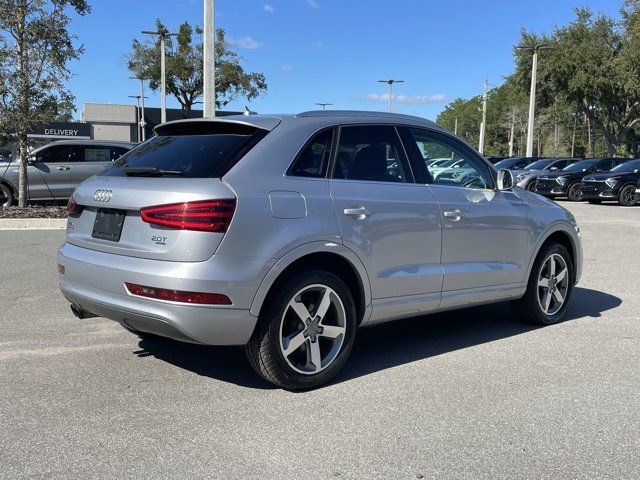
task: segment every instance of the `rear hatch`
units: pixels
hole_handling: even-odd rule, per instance
[[[211,258],[220,244],[232,220],[236,199],[232,190],[221,180],[222,176],[268,133],[268,129],[237,122],[192,121],[165,124],[157,128],[157,135],[120,158],[105,172],[82,183],[75,191],[69,205],[70,214],[67,229],[67,242],[88,249],[128,256],[169,261],[199,262]]]

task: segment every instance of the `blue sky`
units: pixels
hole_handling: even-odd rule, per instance
[[[571,20],[575,6],[585,6],[617,16],[621,0],[484,0],[433,1],[429,0],[216,0],[216,26],[225,28],[229,39],[236,42],[246,70],[265,73],[269,88],[267,94],[249,103],[244,99],[233,101],[227,109],[241,109],[245,105],[261,113],[293,113],[316,108],[314,102],[330,102],[343,109],[386,110],[386,86],[375,82],[379,79],[394,78],[407,82],[396,87],[394,94],[399,94],[393,110],[434,119],[448,101],[458,97],[469,97],[481,92],[484,78],[496,87],[513,68],[512,47],[517,42],[521,26],[541,33]],[[130,79],[124,56],[130,49],[132,38],[141,38],[140,30],[153,28],[155,19],[160,18],[171,30],[184,21],[202,26],[203,0],[91,0],[92,13],[85,17],[73,16],[71,28],[85,48],[83,57],[71,65],[74,76],[68,84],[76,97],[78,119],[84,102],[133,103],[127,96],[138,94],[139,82]],[[159,95],[147,91],[149,105],[160,106]],[[168,96],[168,106],[179,106],[175,100]]]

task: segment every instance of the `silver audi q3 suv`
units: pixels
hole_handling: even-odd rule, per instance
[[[67,237],[58,254],[59,285],[77,318],[99,316],[114,320],[139,336],[158,335],[182,341],[210,345],[244,345],[250,363],[260,376],[286,389],[309,389],[327,382],[339,372],[350,354],[358,327],[413,316],[495,302],[509,301],[522,319],[549,325],[562,320],[583,267],[579,229],[572,214],[552,201],[513,186],[511,173],[495,169],[468,145],[430,121],[410,116],[372,112],[330,111],[271,116],[253,115],[169,122],[156,127],[156,135],[117,160],[112,167],[78,186],[68,204]],[[457,168],[431,175],[430,166],[434,158],[458,159]]]

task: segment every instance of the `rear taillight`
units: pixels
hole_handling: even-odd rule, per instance
[[[82,211],[83,207],[76,202],[73,196],[71,196],[68,201],[67,207],[66,209],[67,215],[72,216],[79,215]]]
[[[220,200],[209,200],[145,207],[141,209],[141,219],[147,223],[185,230],[194,230],[224,233],[226,232],[233,216],[236,203],[236,199],[222,199]]]
[[[231,301],[226,295],[213,293],[180,291],[158,288],[129,283],[125,283],[127,290],[134,295],[163,300],[183,303],[196,304],[223,305],[231,305]]]

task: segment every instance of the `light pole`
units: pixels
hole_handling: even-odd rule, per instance
[[[403,82],[405,81],[401,80],[387,79],[389,80],[378,80],[379,83],[384,83],[388,84],[389,88],[388,109],[389,112],[392,112],[392,88],[394,83],[405,83]]]
[[[483,87],[484,87],[483,95],[482,114],[482,122],[480,127],[479,150],[479,154],[484,154],[484,148],[486,128],[487,103],[488,97],[488,80],[485,80]]]
[[[203,51],[203,88],[204,108],[203,117],[215,117],[215,51],[214,47],[215,37],[215,0],[204,0],[204,28]]]
[[[553,46],[547,43],[540,43],[533,45],[517,45],[517,49],[529,51],[533,52],[532,71],[531,77],[530,98],[528,124],[527,138],[526,157],[533,157],[534,117],[535,119],[535,103],[537,76],[537,72],[538,52],[541,50],[554,48]]]
[[[177,33],[170,33],[166,30],[158,30],[156,31],[142,31],[143,34],[152,35],[156,35],[160,38],[161,62],[161,123],[166,122],[166,64],[165,45],[166,39],[172,36],[177,36]]]
[[[145,126],[146,128],[145,115],[145,110],[144,99],[148,97],[144,97],[144,83],[145,79],[136,77],[128,77],[131,79],[135,79],[140,80],[140,87],[141,109],[141,114],[139,123],[141,131],[141,140],[143,143],[146,139],[146,133]]]
[[[137,100],[136,111],[136,115],[138,120],[137,131],[137,141],[141,143],[141,137],[140,120],[141,116],[140,115],[140,102],[141,96],[139,95],[129,95],[128,98],[134,98]]]
[[[331,106],[334,104],[332,103],[328,103],[316,102],[315,105],[321,106],[323,110],[326,110],[326,106]]]

